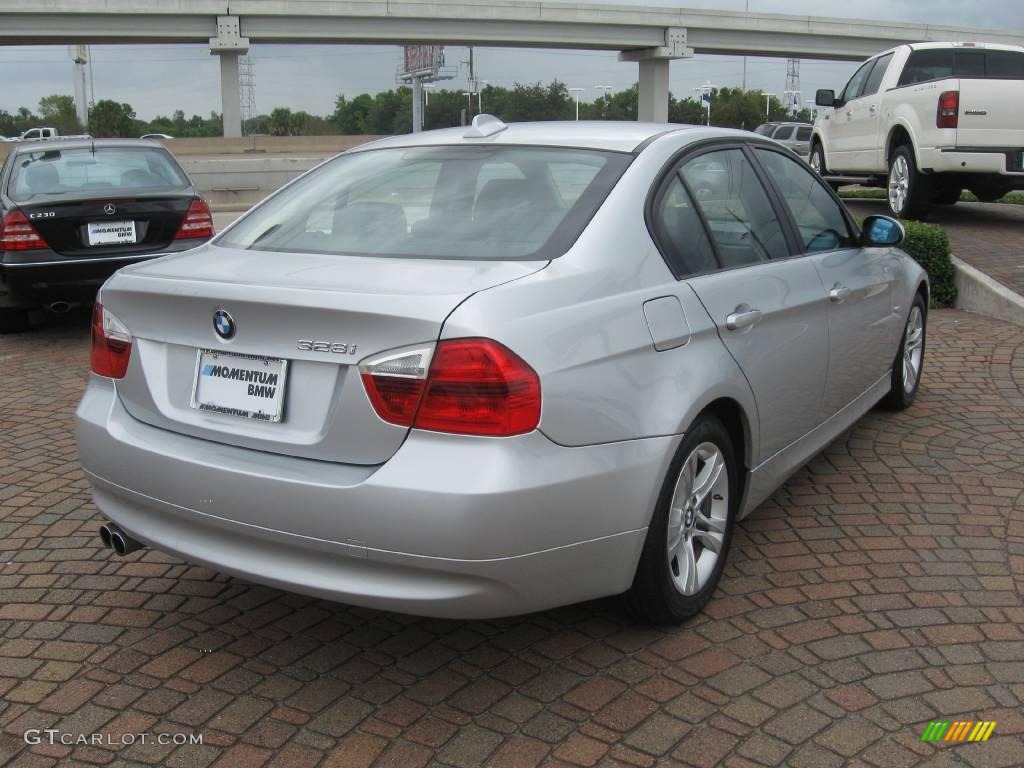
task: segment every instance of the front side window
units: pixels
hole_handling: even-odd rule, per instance
[[[865,84],[863,91],[861,95],[866,96],[872,95],[878,92],[879,87],[893,57],[893,54],[888,54],[877,59],[873,68]]]
[[[840,206],[826,189],[818,176],[808,169],[805,165],[778,152],[759,148],[756,153],[784,198],[785,203],[797,225],[804,250],[809,253],[835,250],[854,246],[855,240]]]
[[[807,126],[798,128],[796,137],[797,141],[805,142],[810,140],[812,135],[812,126]]]
[[[457,145],[370,150],[345,154],[333,159],[254,209],[218,239],[214,244],[245,249],[355,255],[463,259],[547,259],[562,254],[571,246],[628,165],[629,154],[591,150],[519,146],[479,146]]]
[[[756,263],[770,259],[784,258],[790,255],[782,227],[754,169],[740,148],[707,152],[689,160],[682,165],[681,173],[693,195],[707,223],[722,266],[726,268]]]
[[[68,149],[44,149],[18,154],[8,188],[9,195],[17,202],[30,202],[68,198],[108,196],[114,191],[127,192],[183,191],[189,186],[188,180],[168,153],[162,149],[129,147],[102,147]]]
[[[842,102],[848,102],[859,97],[874,63],[874,59],[867,62],[858,69],[845,87],[841,97]]]

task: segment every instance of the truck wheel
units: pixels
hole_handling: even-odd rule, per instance
[[[811,150],[808,162],[811,168],[820,176],[828,175],[828,171],[825,164],[825,158],[821,143],[815,143]]]
[[[955,205],[960,199],[962,189],[957,186],[950,187],[945,186],[936,191],[933,202],[940,205]]]
[[[888,184],[888,199],[891,212],[897,217],[924,220],[927,216],[931,200],[930,182],[917,168],[912,149],[906,145],[901,145],[894,151],[890,164]]]

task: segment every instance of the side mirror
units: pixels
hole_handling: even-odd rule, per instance
[[[835,94],[834,90],[828,89],[819,89],[816,93],[816,97],[815,102],[818,107],[833,107],[835,104]]]
[[[867,247],[891,247],[900,245],[905,237],[905,228],[900,222],[888,216],[874,215],[865,219],[862,230],[862,246]]]

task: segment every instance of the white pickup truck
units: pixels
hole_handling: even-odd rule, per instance
[[[83,139],[92,138],[87,134],[82,134],[61,136],[57,128],[49,127],[36,127],[23,132],[15,141],[47,141],[61,139]]]
[[[812,133],[809,164],[835,187],[851,183],[887,188],[890,208],[896,216],[925,219],[932,204],[955,204],[964,188],[972,191],[982,201],[996,200],[1013,189],[1024,189],[1024,48],[983,43],[924,43],[901,46],[878,54],[859,67],[839,95],[830,90],[819,90],[815,101],[820,108]]]

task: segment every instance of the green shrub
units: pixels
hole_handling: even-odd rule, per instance
[[[876,188],[843,188],[838,193],[841,198],[846,199],[887,199],[887,190]]]
[[[955,270],[952,262],[949,239],[945,231],[937,225],[905,220],[903,224],[906,230],[906,237],[901,247],[923,267],[929,276],[931,291],[930,302],[932,307],[949,307],[954,305],[957,294],[954,278]]]

